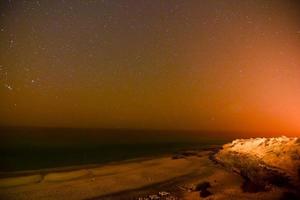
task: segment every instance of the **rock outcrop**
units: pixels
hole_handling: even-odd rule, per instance
[[[300,138],[290,138],[283,136],[282,137],[272,138],[262,138],[240,139],[235,140],[231,143],[224,145],[222,150],[219,151],[215,156],[215,160],[231,170],[236,172],[256,184],[264,187],[267,185],[275,185],[285,187],[291,187],[298,188],[300,185]]]

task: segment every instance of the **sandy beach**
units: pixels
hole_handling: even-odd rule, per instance
[[[210,186],[209,191],[212,194],[204,199],[275,199],[280,196],[280,191],[273,190],[268,192],[250,193],[246,193],[240,188],[244,181],[240,176],[231,172],[227,171],[221,166],[215,163],[209,158],[212,153],[211,151],[202,151],[190,155],[179,157],[165,156],[157,158],[135,160],[98,166],[83,166],[75,169],[38,171],[12,177],[4,177],[0,179],[0,199],[13,200],[46,199],[70,199],[74,200],[91,199],[155,199],[162,191],[169,195],[169,199],[203,199],[198,191],[193,191],[193,187],[197,184],[203,182],[209,182]]]

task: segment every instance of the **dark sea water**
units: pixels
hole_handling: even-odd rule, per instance
[[[194,148],[199,149],[208,147],[212,145],[219,145],[228,142],[228,140],[205,133],[194,131],[165,131],[143,130],[116,130],[94,129],[80,129],[58,128],[0,128],[0,171],[4,172],[24,170],[31,170],[71,166],[89,164],[98,164],[137,158],[173,153],[180,150]]]

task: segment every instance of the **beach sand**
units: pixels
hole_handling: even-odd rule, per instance
[[[153,194],[157,194],[161,191],[165,191],[171,194],[173,199],[272,199],[279,199],[282,191],[274,189],[272,191],[255,193],[246,193],[242,191],[241,187],[243,180],[240,176],[231,172],[227,171],[221,166],[213,162],[210,158],[211,151],[203,151],[194,155],[186,156],[174,159],[171,155],[157,158],[135,160],[98,166],[84,166],[62,170],[51,170],[22,173],[16,177],[9,177],[9,175],[0,179],[0,199],[11,200],[51,200],[57,200],[110,199],[149,199],[149,195]],[[199,191],[192,191],[194,186],[204,181],[209,182],[211,186],[208,190],[213,194],[205,198],[201,197]]]

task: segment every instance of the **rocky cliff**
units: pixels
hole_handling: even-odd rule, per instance
[[[222,150],[219,151],[215,156],[216,161],[228,168],[240,174],[244,177],[261,186],[272,185],[287,187],[299,188],[300,184],[300,138],[290,138],[283,136],[282,137],[272,138],[262,138],[240,139],[235,140],[231,143],[224,145]]]

